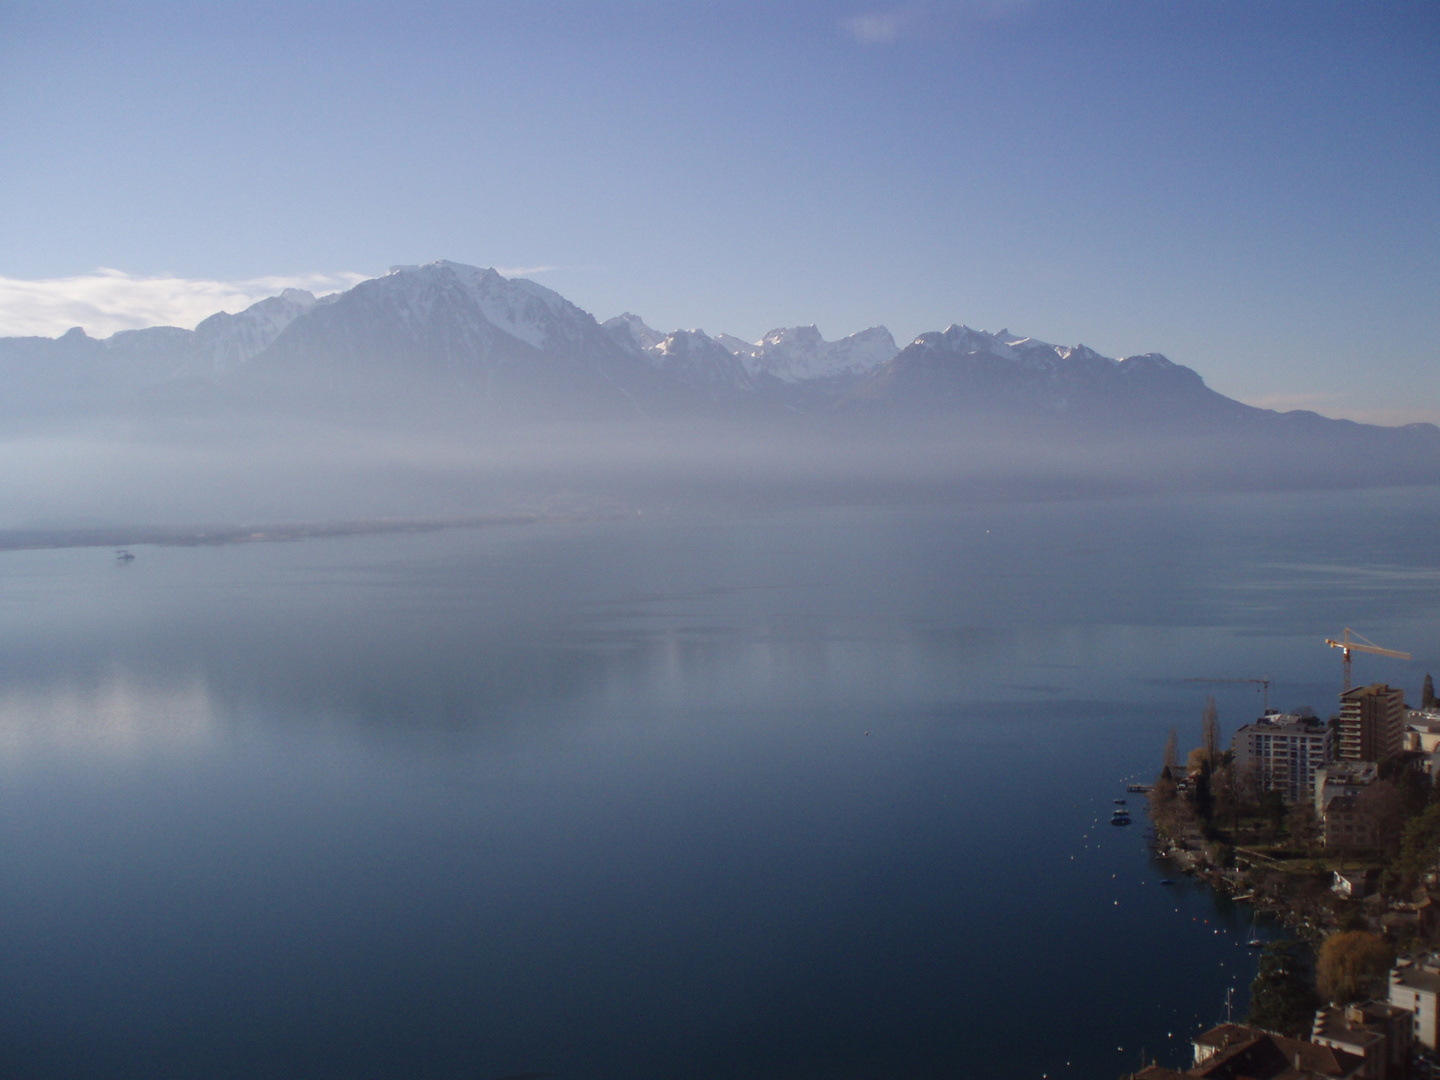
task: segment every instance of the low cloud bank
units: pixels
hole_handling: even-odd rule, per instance
[[[78,325],[93,337],[106,337],[118,331],[163,325],[191,328],[216,311],[238,312],[289,287],[305,289],[318,294],[350,288],[368,275],[354,273],[279,275],[234,281],[183,278],[176,276],[136,276],[119,270],[101,269],[87,275],[35,280],[0,277],[0,336],[57,336]]]

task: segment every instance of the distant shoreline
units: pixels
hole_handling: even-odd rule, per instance
[[[222,524],[195,526],[119,526],[99,528],[0,529],[0,552],[81,548],[125,548],[143,546],[189,547],[298,541],[334,537],[407,532],[413,533],[501,525],[519,525],[576,520],[587,515],[563,514],[499,514],[447,518],[385,519],[259,525],[243,524]]]

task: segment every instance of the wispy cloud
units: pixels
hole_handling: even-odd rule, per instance
[[[919,7],[904,8],[856,14],[840,19],[840,31],[862,44],[877,45],[892,43],[919,21],[923,13]]]
[[[838,22],[841,33],[864,45],[887,45],[919,32],[940,33],[957,30],[963,24],[1007,18],[1031,7],[1032,0],[933,0],[929,3],[918,3],[857,13],[843,18]]]
[[[538,265],[534,266],[495,267],[496,272],[505,277],[526,277],[566,268],[554,265]]]
[[[235,312],[291,287],[322,293],[348,288],[369,276],[356,273],[313,274],[262,277],[237,281],[193,279],[170,276],[140,277],[115,269],[101,269],[89,274],[60,278],[29,280],[0,277],[0,336],[55,336],[79,325],[93,337],[105,337],[117,331],[159,325],[190,327],[217,311]]]

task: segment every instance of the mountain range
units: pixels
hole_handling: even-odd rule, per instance
[[[828,342],[814,325],[775,329],[753,342],[695,329],[659,332],[629,312],[602,322],[548,288],[487,269],[444,261],[396,269],[321,299],[293,288],[235,314],[217,313],[190,330],[167,326],[125,331],[97,341],[78,327],[57,338],[0,338],[0,416],[33,418],[125,414],[281,411],[402,423],[483,423],[705,417],[905,434],[973,429],[1056,437],[1112,438],[1119,432],[1221,440],[1274,449],[1320,447],[1322,457],[1365,461],[1398,479],[1440,480],[1440,428],[1423,424],[1391,429],[1255,408],[1211,391],[1197,373],[1156,353],[1110,359],[1082,345],[1059,346],[1002,330],[991,333],[956,324],[899,346],[883,325]]]

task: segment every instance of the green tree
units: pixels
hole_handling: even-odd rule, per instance
[[[1429,806],[1406,824],[1402,836],[1399,854],[1395,861],[1394,868],[1406,887],[1412,887],[1422,874],[1435,869],[1440,862],[1440,802]]]
[[[1403,818],[1407,822],[1419,815],[1430,803],[1434,790],[1433,778],[1417,768],[1404,768],[1396,778],[1399,791]]]
[[[1338,929],[1344,932],[1359,931],[1365,928],[1365,919],[1361,904],[1351,901],[1343,901],[1335,904],[1335,913]]]
[[[1393,961],[1391,946],[1383,938],[1362,930],[1334,933],[1322,943],[1316,967],[1317,987],[1322,996],[1336,1004],[1343,1004],[1368,996],[1379,988],[1389,971]]]
[[[1368,823],[1375,837],[1375,846],[1388,858],[1393,858],[1399,851],[1402,839],[1402,831],[1405,823],[1404,810],[1399,784],[1394,780],[1381,779],[1365,787],[1356,797],[1356,809]]]
[[[1294,941],[1276,941],[1266,946],[1261,956],[1257,975],[1251,986],[1251,1002],[1247,1020],[1256,1027],[1290,1036],[1308,1036],[1319,1001],[1311,982],[1307,951],[1302,943]]]

